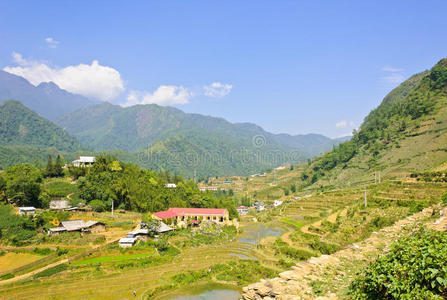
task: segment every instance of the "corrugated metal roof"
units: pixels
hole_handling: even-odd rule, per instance
[[[119,243],[127,243],[125,244],[130,243],[135,243],[136,239],[134,238],[121,238],[119,241]]]

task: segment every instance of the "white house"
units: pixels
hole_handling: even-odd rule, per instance
[[[92,165],[96,162],[96,158],[93,156],[79,156],[78,159],[75,160],[71,163],[76,167],[88,167]]]
[[[274,204],[273,202],[274,207],[276,207],[280,206],[283,202],[284,201],[278,200],[274,200]]]
[[[176,184],[173,183],[169,183],[164,186],[167,188],[176,188],[177,187]]]
[[[19,211],[20,215],[34,215],[35,213],[36,208],[34,207],[19,207]]]

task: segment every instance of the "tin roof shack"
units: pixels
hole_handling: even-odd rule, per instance
[[[19,207],[19,214],[22,215],[34,215],[36,210],[36,208],[34,207]]]
[[[127,238],[121,238],[119,241],[119,246],[123,248],[131,247],[135,244],[136,240],[136,238],[131,238],[125,237]]]
[[[48,231],[48,235],[59,234],[62,232],[85,232],[89,233],[91,232],[96,233],[103,232],[106,230],[106,226],[104,223],[96,221],[89,221],[85,222],[82,220],[70,220],[68,221],[64,221],[60,223],[58,227],[52,228]]]

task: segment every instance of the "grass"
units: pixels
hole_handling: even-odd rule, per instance
[[[78,191],[77,185],[73,184],[70,183],[70,178],[46,178],[43,184],[43,189],[52,197],[64,197],[68,195],[69,194],[74,193]]]
[[[15,269],[19,267],[23,266],[38,260],[42,258],[42,256],[38,254],[22,252],[17,253],[13,252],[9,252],[4,255],[0,257],[0,269],[2,272]]]
[[[289,218],[281,218],[280,220],[283,222],[293,226],[297,229],[298,229],[302,228],[305,224],[303,223],[294,221]]]
[[[98,264],[106,263],[117,262],[128,260],[146,258],[153,256],[153,254],[148,254],[141,253],[137,254],[129,254],[110,256],[101,256],[87,259],[79,261],[73,262],[72,265],[75,266],[87,265]]]

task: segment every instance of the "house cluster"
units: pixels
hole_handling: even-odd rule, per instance
[[[218,191],[218,187],[216,186],[200,186],[199,189],[201,192],[212,191]]]
[[[135,244],[137,240],[142,239],[146,239],[150,236],[151,232],[152,231],[148,228],[146,223],[140,223],[140,229],[137,229],[133,231],[127,233],[126,237],[121,238],[119,241],[119,246],[123,248],[131,247]],[[162,222],[159,222],[159,225],[155,230],[156,235],[166,233],[174,230],[173,228],[169,226]]]
[[[93,233],[97,233],[106,231],[106,226],[104,223],[96,221],[88,221],[86,222],[82,220],[69,220],[67,221],[63,221],[56,227],[49,229],[48,235],[54,235],[59,234],[65,232],[72,232]]]
[[[229,213],[227,209],[194,208],[170,208],[170,209],[152,214],[153,219],[159,220],[159,225],[155,230],[155,234],[162,234],[174,230],[174,227],[168,226],[167,223],[179,228],[185,228],[189,226],[193,227],[198,226],[203,222],[212,222],[223,225],[230,223],[229,217]],[[127,233],[127,236],[120,239],[118,244],[122,247],[130,247],[134,245],[138,239],[145,239],[150,236],[152,231],[148,228],[146,223],[140,223],[140,228]]]
[[[273,208],[282,205],[283,201],[279,200],[274,200],[273,204],[271,204],[268,206],[265,205],[264,202],[255,202],[253,205],[254,208],[259,212],[264,210],[267,208]],[[246,206],[240,206],[235,209],[239,212],[238,213],[240,216],[248,214],[249,208]]]

